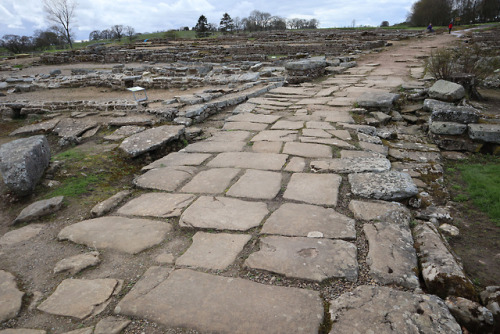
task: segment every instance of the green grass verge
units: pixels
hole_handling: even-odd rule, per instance
[[[474,205],[478,207],[482,211],[488,214],[498,227],[500,224],[500,165],[498,161],[481,164],[476,163],[472,164],[457,164],[457,168],[461,173],[463,179],[467,185],[466,191],[470,197]],[[458,201],[464,201],[465,199],[462,195]]]

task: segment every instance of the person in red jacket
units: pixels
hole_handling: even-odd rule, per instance
[[[449,34],[450,34],[453,27],[453,21],[451,21],[448,26],[449,30]]]

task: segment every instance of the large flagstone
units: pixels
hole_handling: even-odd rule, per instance
[[[147,193],[131,200],[119,209],[118,209],[117,213],[121,215],[167,218],[180,216],[182,210],[191,203],[195,199],[195,195],[181,194],[159,193]]]
[[[260,199],[273,199],[277,195],[281,188],[282,175],[278,172],[255,170],[249,169],[227,192],[227,196]]]
[[[16,281],[14,275],[6,271],[0,270],[0,323],[13,318],[16,317],[21,308],[22,302],[22,297],[24,296],[24,292],[20,291],[17,287]]]
[[[348,178],[351,185],[351,189],[354,194],[360,197],[387,200],[395,200],[408,198],[418,194],[418,190],[415,184],[409,174],[395,171],[388,171],[380,173],[367,173],[349,174]]]
[[[168,167],[175,166],[198,166],[202,164],[209,158],[213,155],[205,153],[196,153],[176,152],[172,152],[165,156],[142,168],[143,170],[147,170],[151,169]]]
[[[280,170],[286,162],[288,155],[284,154],[265,153],[245,152],[225,152],[218,155],[206,165],[209,167],[228,167],[252,169],[269,170]]]
[[[246,122],[261,123],[270,124],[275,122],[282,116],[267,115],[251,113],[242,113],[230,117],[225,121],[230,122]]]
[[[173,167],[169,167],[153,169],[148,171],[134,180],[134,184],[138,187],[142,188],[169,191],[174,191],[183,183],[192,177],[196,173],[197,169],[196,167],[182,166],[177,166]]]
[[[181,192],[196,193],[218,194],[222,194],[226,190],[233,179],[237,176],[241,169],[229,168],[213,168],[208,170],[200,172],[187,184],[180,190]]]
[[[313,204],[335,206],[337,205],[338,192],[342,178],[339,175],[331,174],[294,173],[289,182],[286,190],[283,196],[286,199],[299,201]]]
[[[230,141],[226,142],[222,141],[203,141],[199,142],[193,143],[185,147],[182,151],[190,153],[207,153],[230,152],[237,152],[242,151],[245,146],[246,146],[246,142],[240,141]]]
[[[250,140],[253,142],[264,141],[287,142],[296,141],[298,132],[294,130],[265,130],[260,132]]]
[[[282,153],[296,156],[300,156],[308,158],[331,158],[333,154],[331,147],[325,145],[319,144],[306,143],[294,142],[286,142]]]

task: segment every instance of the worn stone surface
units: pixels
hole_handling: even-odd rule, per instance
[[[411,215],[410,211],[405,207],[401,204],[396,202],[378,201],[366,201],[352,200],[349,204],[349,208],[353,213],[355,218],[358,219],[368,221],[374,221],[381,220],[393,213],[401,213],[402,216],[410,217]]]
[[[150,217],[167,218],[180,216],[182,210],[194,201],[195,195],[183,194],[155,193],[149,193],[143,194],[138,197],[131,200],[118,209],[117,213],[121,215]]]
[[[324,160],[312,161],[310,165],[312,169],[322,172],[351,173],[374,172],[381,172],[390,170],[391,164],[389,160],[385,158],[381,157],[377,158],[362,158],[350,158],[338,159]]]
[[[437,230],[430,222],[418,224],[414,229],[414,238],[423,278],[427,288],[431,292],[443,298],[450,295],[463,297],[469,299],[475,299],[474,287],[470,281],[465,275],[462,268],[448,248],[444,241],[440,236]]]
[[[66,138],[74,138],[79,137],[88,130],[94,128],[99,124],[95,120],[85,119],[81,119],[65,118],[60,120],[57,125],[53,128],[53,132],[61,137]]]
[[[120,302],[115,310],[118,314],[148,319],[169,327],[182,327],[200,331],[232,334],[237,333],[317,333],[323,318],[323,307],[321,298],[317,292],[308,290],[259,284],[238,278],[216,276],[189,270],[182,269],[172,272],[167,279],[166,274],[161,278],[158,274],[153,278],[138,282],[133,290]],[[233,321],[236,319],[245,319],[245,321]]]
[[[333,153],[330,147],[325,145],[317,144],[306,143],[292,142],[286,142],[282,153],[296,156],[300,156],[308,158],[331,158]]]
[[[154,121],[154,118],[150,116],[144,115],[136,115],[132,116],[128,116],[115,118],[111,120],[107,123],[111,126],[131,126],[136,125],[134,126],[149,125],[153,125]]]
[[[283,143],[281,142],[263,141],[259,141],[257,142],[253,142],[252,149],[253,152],[268,153],[280,153],[283,145]]]
[[[115,317],[106,317],[98,322],[95,327],[93,334],[118,334],[130,324],[131,320]]]
[[[62,281],[51,296],[38,306],[39,310],[50,314],[73,317],[79,319],[83,319],[92,315],[102,304],[106,303],[113,293],[117,293],[120,285],[118,280],[114,279],[96,279],[92,280],[78,279],[67,279]]]
[[[209,167],[227,167],[242,168],[268,170],[280,170],[286,162],[288,155],[284,154],[263,153],[243,152],[225,152],[218,155],[206,165]]]
[[[204,162],[213,155],[206,153],[196,153],[176,152],[172,152],[162,158],[157,160],[141,169],[148,170],[158,168],[177,166],[198,166],[204,163]]]
[[[0,170],[4,183],[11,191],[20,196],[25,196],[31,193],[42,176],[49,164],[51,155],[49,144],[45,136],[39,135],[26,138],[18,139],[7,143],[0,146]]]
[[[444,135],[460,135],[466,132],[467,130],[467,125],[465,124],[450,122],[442,122],[437,121],[433,122],[429,122],[429,131],[435,134]]]
[[[22,304],[22,297],[24,296],[24,292],[20,291],[17,287],[16,281],[14,275],[4,270],[0,270],[0,323],[13,318],[16,317],[21,308]]]
[[[367,142],[360,141],[359,144],[360,148],[367,151],[374,152],[378,153],[384,156],[387,156],[388,152],[388,147],[384,145],[380,145]]]
[[[94,330],[94,329],[93,325],[92,327],[88,327],[75,330],[69,332],[61,333],[64,334],[93,334]]]
[[[288,172],[303,172],[305,167],[306,167],[306,162],[304,158],[298,157],[292,157],[286,166],[285,166],[284,170]]]
[[[310,143],[321,144],[337,146],[337,147],[351,149],[355,149],[355,146],[352,145],[342,140],[335,138],[324,138],[304,137],[300,137],[300,141],[304,143]]]
[[[244,142],[250,137],[251,133],[247,131],[221,131],[215,133],[210,137],[205,140],[209,142],[211,141],[224,142]]]
[[[249,202],[236,199],[221,197],[214,197],[202,196],[195,201],[192,205],[185,210],[181,216],[179,223],[180,227],[210,228],[224,230],[237,230],[244,231],[259,225],[263,219],[269,213],[265,203],[253,202]]]
[[[465,96],[465,91],[464,87],[458,84],[449,81],[441,80],[437,80],[429,89],[428,93],[430,98],[445,101],[457,101],[461,99]]]
[[[190,144],[184,148],[181,152],[196,153],[208,153],[231,152],[241,152],[246,145],[246,142],[241,141],[237,142],[231,142],[209,141],[201,141],[203,142],[198,142]]]
[[[95,205],[91,210],[91,215],[94,217],[98,217],[102,216],[106,214],[114,209],[131,194],[131,190],[124,190],[119,192],[107,199]]]
[[[392,148],[389,151],[389,156],[390,156],[399,160],[409,160],[421,162],[439,162],[441,159],[441,154],[437,152],[433,152],[411,151]]]
[[[205,171],[202,171],[192,178],[190,182],[180,189],[181,192],[196,193],[221,194],[227,189],[233,179],[237,176],[241,169],[231,168],[213,168]]]
[[[493,333],[494,325],[494,317],[490,310],[483,306],[473,301],[460,297],[450,296],[446,298],[445,302],[450,311],[451,314],[457,319],[458,323],[465,327],[470,333]]]
[[[357,281],[358,269],[356,257],[357,251],[355,245],[345,241],[339,240],[319,239],[313,238],[287,237],[271,236],[260,239],[261,246],[259,251],[250,255],[245,262],[245,265],[254,269],[262,269],[281,274],[290,277],[311,280],[320,282],[326,279],[334,277],[339,278],[345,278],[350,281]]]
[[[31,135],[45,133],[49,132],[57,125],[60,120],[58,118],[46,121],[21,127],[15,130],[9,134],[10,136],[21,135]]]
[[[13,222],[13,224],[29,222],[41,217],[51,214],[61,209],[63,204],[64,196],[58,196],[46,200],[42,200],[31,204],[23,209]]]
[[[385,110],[389,110],[393,105],[395,101],[399,98],[399,95],[397,94],[386,92],[366,92],[359,97],[358,97],[356,101],[360,107],[367,108],[376,108]]]
[[[63,228],[58,235],[58,240],[67,240],[99,249],[109,249],[116,250],[132,254],[138,253],[146,249],[158,244],[164,240],[171,229],[171,225],[163,222],[144,219],[135,219],[113,216],[109,216],[83,221]]]
[[[320,174],[298,173],[293,173],[283,197],[286,199],[295,200],[312,204],[336,206],[337,204],[338,192],[342,178],[338,175],[332,174]]]
[[[243,249],[246,243],[250,240],[251,236],[242,234],[235,234],[219,233],[217,234],[201,232],[197,232],[193,237],[193,243],[184,254],[177,259],[176,266],[185,266],[217,270],[223,270],[233,263],[238,255]]]
[[[146,128],[141,126],[129,125],[125,126],[123,126],[118,129],[115,131],[110,135],[104,137],[105,140],[109,140],[113,141],[120,140],[146,130]]]
[[[343,150],[339,153],[342,159],[355,158],[386,158],[383,155],[375,152],[363,151],[347,150]]]
[[[468,126],[469,134],[470,138],[486,142],[500,144],[500,124],[469,124]]]
[[[495,330],[498,332],[500,328],[500,286],[487,286],[485,290],[480,293],[480,297],[482,304],[486,306],[491,312],[494,318]]]
[[[76,255],[62,260],[56,263],[54,270],[54,273],[60,273],[58,272],[69,271],[70,275],[74,275],[88,267],[94,266],[100,263],[99,252],[94,251],[88,253]]]
[[[353,240],[356,238],[355,224],[354,220],[335,211],[335,210],[318,206],[304,204],[284,203],[279,209],[272,213],[263,226],[261,232],[263,234],[271,234],[289,236],[307,237],[312,232],[320,232],[323,238]]]
[[[284,142],[291,142],[296,140],[298,132],[293,130],[265,130],[260,132],[250,140],[254,142],[261,141],[268,141],[275,142],[273,141]]]
[[[351,185],[351,190],[355,195],[367,198],[390,200],[396,200],[411,197],[418,194],[418,190],[409,174],[395,171],[386,171],[388,172],[376,173],[367,173],[349,174],[348,178]]]
[[[0,246],[4,246],[6,247],[14,245],[30,240],[36,236],[44,229],[45,225],[39,224],[32,224],[6,233],[0,237]]]
[[[225,120],[228,122],[244,122],[261,123],[270,124],[276,122],[281,116],[270,115],[266,115],[251,113],[242,113],[230,117]]]
[[[345,333],[406,333],[445,334],[461,334],[462,330],[441,299],[433,295],[419,294],[396,290],[388,287],[366,286],[360,286],[352,292],[345,293],[338,298],[331,301],[330,306],[330,312],[333,322],[330,334]]]
[[[147,152],[155,150],[161,147],[171,141],[176,140],[184,133],[185,126],[180,125],[178,126],[164,125],[137,133],[127,138],[120,144],[119,149],[129,156],[136,157]]]
[[[452,122],[464,124],[477,123],[480,117],[480,112],[476,109],[472,107],[464,106],[455,106],[454,104],[450,103],[443,102],[431,99],[426,99],[424,102],[424,110],[432,112],[431,113],[430,121],[435,122]]]
[[[160,168],[150,170],[145,173],[134,180],[135,185],[141,188],[169,191],[174,191],[183,183],[193,177],[197,170],[196,167],[182,166],[174,166],[170,167]]]
[[[246,171],[244,175],[228,190],[226,194],[233,197],[241,197],[257,199],[273,199],[277,195],[281,188],[281,183],[282,177],[281,173],[268,171],[254,170],[251,169]]]
[[[265,123],[240,122],[226,122],[223,127],[223,130],[236,130],[257,131],[261,131],[267,128],[268,125]]]
[[[17,329],[8,329],[0,330],[0,334],[46,334],[46,331],[44,330],[29,329],[23,328],[19,328]]]
[[[402,286],[409,289],[414,289],[420,286],[416,273],[418,269],[417,259],[411,232],[408,224],[395,224],[385,221],[380,223],[370,224],[364,224],[363,229],[369,245],[369,250],[366,261],[370,269],[370,274],[378,283],[386,285],[393,284]]]

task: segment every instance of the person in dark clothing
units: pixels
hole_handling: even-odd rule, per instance
[[[430,33],[434,32],[433,28],[432,23],[429,23],[428,28],[427,26],[427,31]]]

